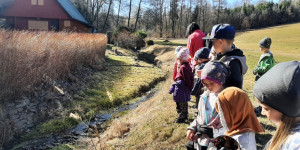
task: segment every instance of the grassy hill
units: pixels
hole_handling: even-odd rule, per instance
[[[154,45],[142,51],[156,55],[160,65],[164,70],[169,71],[169,77],[167,81],[163,83],[159,92],[149,100],[139,105],[137,109],[131,111],[127,114],[120,118],[113,120],[110,127],[98,138],[88,138],[82,139],[76,147],[79,148],[85,148],[89,144],[88,148],[107,149],[185,149],[185,145],[187,141],[186,137],[186,128],[189,124],[177,124],[173,123],[177,116],[175,103],[172,100],[172,96],[167,93],[169,88],[172,83],[171,74],[175,57],[173,51],[175,47],[169,46],[162,46]],[[234,43],[238,47],[242,49],[247,57],[247,63],[249,68],[248,72],[245,76],[244,83],[244,87],[256,107],[257,103],[254,99],[252,91],[254,83],[254,76],[252,72],[261,54],[258,44],[259,40],[268,36],[272,38],[273,42],[271,49],[275,57],[276,63],[293,60],[300,60],[300,24],[293,24],[257,30],[238,33]],[[266,118],[259,117],[259,119],[265,129],[266,132],[257,136],[258,149],[261,149],[274,133],[275,129],[274,125]],[[175,41],[170,40],[171,42],[184,44],[185,40],[179,39],[173,40]],[[194,111],[196,110],[189,109],[190,113],[189,118],[194,120]],[[194,105],[194,99],[190,104],[190,105]]]

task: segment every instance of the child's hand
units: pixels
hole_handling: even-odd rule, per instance
[[[187,130],[187,139],[190,141],[195,141],[197,138],[196,139],[195,134],[193,130]]]

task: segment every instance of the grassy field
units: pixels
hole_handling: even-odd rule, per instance
[[[86,138],[81,140],[79,145],[74,146],[79,149],[85,149],[89,144],[88,148],[105,149],[160,149],[185,149],[185,145],[187,141],[185,137],[187,124],[177,124],[173,123],[177,116],[174,102],[172,100],[172,96],[168,94],[168,89],[172,83],[171,74],[174,61],[174,53],[173,51],[176,46],[165,46],[153,45],[142,51],[153,54],[157,56],[156,60],[162,69],[169,72],[169,79],[165,82],[163,84],[160,91],[153,97],[149,100],[139,105],[137,109],[131,111],[122,117],[112,121],[110,126],[105,132],[101,134],[100,138]],[[245,76],[244,83],[244,88],[247,92],[256,107],[257,103],[254,99],[252,91],[254,84],[254,76],[252,72],[261,54],[258,45],[259,40],[267,36],[271,37],[273,41],[271,49],[275,57],[276,63],[293,60],[300,60],[300,43],[296,41],[300,41],[300,24],[290,24],[276,27],[238,33],[235,42],[236,46],[242,49],[247,57],[247,63],[249,68],[248,72]],[[258,149],[262,149],[265,144],[271,137],[275,130],[275,126],[267,118],[259,117],[261,123],[265,129],[265,133],[256,135]],[[170,40],[170,42],[176,43],[185,44],[185,39],[178,39],[176,40]],[[190,109],[189,120],[194,119],[194,110]],[[195,104],[193,100],[190,104],[191,105]],[[95,145],[91,146],[93,142]]]

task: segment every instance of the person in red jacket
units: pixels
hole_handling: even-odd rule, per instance
[[[203,47],[204,47],[205,40],[201,39],[207,35],[201,31],[199,25],[194,22],[187,27],[186,36],[188,37],[187,48],[189,49],[191,58],[194,58],[194,55],[196,51]],[[195,63],[194,61],[190,59],[190,62],[193,66]]]

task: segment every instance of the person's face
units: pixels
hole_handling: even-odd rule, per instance
[[[259,104],[262,108],[262,110],[261,114],[265,116],[272,122],[276,124],[276,126],[279,126],[280,123],[282,118],[283,114],[269,106],[262,103],[258,100]]]
[[[261,47],[260,48],[261,52],[268,52],[269,49],[268,49],[264,47],[259,46]]]
[[[218,93],[222,91],[222,85],[219,85],[218,83],[205,79],[203,79],[202,82],[205,87],[207,87],[208,90],[214,93]]]
[[[230,50],[231,50],[232,44],[233,44],[233,40],[217,39],[213,39],[212,42],[213,42],[213,46],[216,52],[219,53],[223,54]]]

